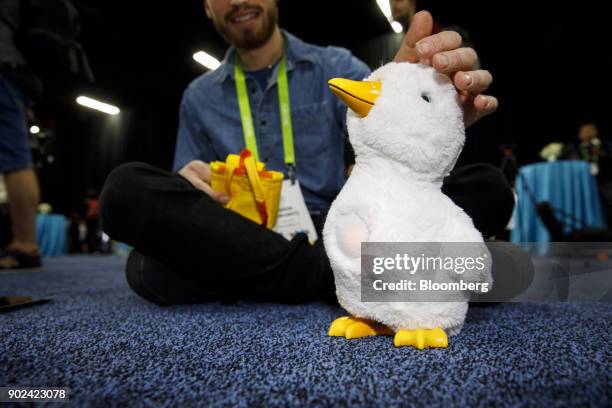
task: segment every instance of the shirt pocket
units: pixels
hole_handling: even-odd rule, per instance
[[[294,143],[296,159],[298,166],[300,161],[308,161],[320,159],[319,155],[327,149],[330,143],[330,139],[332,134],[331,127],[331,117],[330,108],[327,101],[306,105],[292,109],[292,124],[294,136]]]

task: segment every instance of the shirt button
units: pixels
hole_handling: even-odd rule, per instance
[[[263,120],[260,122],[262,126],[265,126],[267,123],[267,121],[265,120]]]
[[[254,88],[251,88],[251,92],[254,93],[256,92],[256,88],[252,87]]]

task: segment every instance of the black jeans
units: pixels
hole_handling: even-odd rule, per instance
[[[333,297],[335,291],[332,271],[321,241],[311,246],[304,235],[299,234],[291,241],[217,204],[206,194],[192,187],[190,183],[180,176],[144,163],[127,163],[113,170],[106,181],[100,200],[103,229],[110,237],[133,246],[143,254],[154,258],[167,268],[144,268],[140,273],[163,274],[162,281],[175,283],[173,290],[175,300],[177,288],[185,292],[184,302],[179,298],[175,303],[193,302],[198,299],[243,299],[297,303]],[[443,191],[472,217],[476,227],[487,237],[505,228],[513,207],[513,197],[509,186],[500,170],[484,163],[457,168],[444,180]],[[320,232],[325,219],[315,218],[315,223]],[[131,287],[140,294],[138,286],[132,278]]]

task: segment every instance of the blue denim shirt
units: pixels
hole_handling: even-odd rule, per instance
[[[327,211],[346,180],[343,156],[346,138],[346,107],[328,89],[327,81],[335,76],[359,80],[370,74],[369,68],[345,49],[334,47],[321,47],[306,43],[284,31],[285,46],[296,163],[296,174],[301,185],[306,203],[311,213],[318,214]],[[241,152],[245,145],[234,80],[235,48],[228,49],[223,63],[220,67],[197,78],[188,87],[184,93],[180,109],[179,127],[173,168],[176,172],[189,162],[196,159],[205,161],[224,160],[228,154]],[[280,171],[287,175],[284,160],[277,85],[277,64],[265,90],[260,89],[255,79],[247,76],[246,80],[260,160],[265,162],[267,168]]]

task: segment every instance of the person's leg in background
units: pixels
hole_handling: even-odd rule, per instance
[[[128,281],[134,290],[142,296],[159,304],[191,303],[198,300],[215,299],[245,299],[287,302],[291,303],[333,297],[333,277],[321,245],[310,246],[305,235],[299,235],[291,241],[223,207],[178,175],[143,163],[128,163],[117,168],[109,175],[100,197],[101,218],[104,231],[112,238],[133,246],[138,251],[130,255],[127,267]]]
[[[0,253],[0,269],[40,267],[41,259],[36,239],[35,219],[40,196],[38,181],[32,167],[32,159],[28,141],[28,135],[26,115],[26,98],[12,85],[7,80],[0,78],[0,170],[4,176],[12,225],[13,239],[9,244],[7,250]]]
[[[13,239],[9,246],[10,249],[19,250],[28,253],[33,253],[37,251],[35,220],[40,196],[38,181],[32,168],[13,171],[4,174],[12,223]]]

